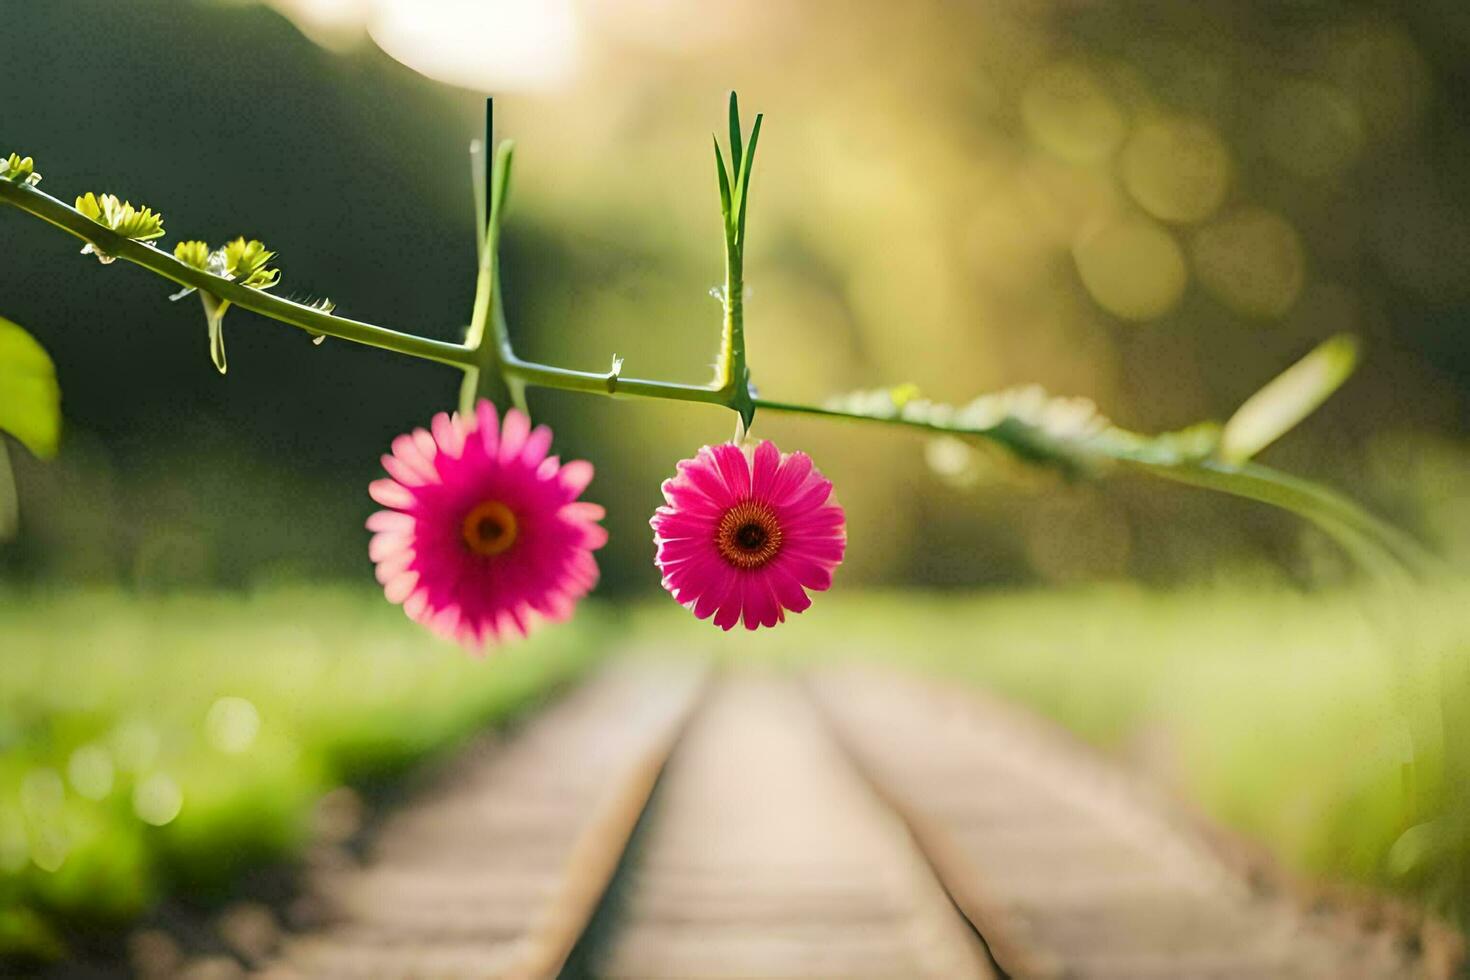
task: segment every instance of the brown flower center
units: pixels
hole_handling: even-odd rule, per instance
[[[503,553],[513,545],[518,535],[518,522],[513,512],[502,501],[488,500],[479,504],[466,515],[462,524],[462,537],[470,549],[479,555],[494,556]]]
[[[722,516],[716,529],[715,542],[720,555],[732,566],[745,570],[757,569],[771,561],[780,551],[783,534],[775,513],[768,505],[754,501],[744,501],[728,509]]]

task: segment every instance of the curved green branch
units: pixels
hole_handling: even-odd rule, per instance
[[[134,263],[177,284],[207,292],[238,307],[308,331],[462,368],[473,365],[472,353],[462,345],[399,332],[323,312],[311,306],[263,293],[256,289],[191,266],[153,246],[125,237],[97,222],[59,200],[26,184],[0,180],[0,202],[9,204],[71,234],[109,256]]]

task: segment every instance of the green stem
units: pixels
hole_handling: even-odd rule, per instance
[[[731,92],[729,102],[730,168],[728,172],[716,137],[714,146],[718,173],[725,246],[725,279],[722,299],[724,315],[716,381],[724,396],[723,403],[741,415],[741,432],[748,431],[758,405],[751,392],[743,322],[743,264],[745,241],[745,225],[750,181],[762,120],[758,113],[747,145],[743,146],[736,93]]]
[[[460,411],[467,416],[481,397],[499,402],[508,393],[502,355],[509,347],[500,300],[498,261],[501,225],[514,146],[509,140],[496,147],[488,189],[488,211],[479,256],[475,298],[465,344],[474,356],[474,363],[466,369],[460,395]]]
[[[577,371],[523,360],[510,353],[503,353],[503,372],[528,385],[594,394],[683,401],[728,406],[728,394],[722,388],[624,377],[611,371],[603,373]]]
[[[0,200],[68,232],[109,256],[129,261],[176,283],[207,292],[238,307],[311,332],[462,368],[474,365],[473,354],[466,346],[404,333],[334,315],[306,305],[283,299],[191,266],[152,246],[127,238],[94,221],[59,200],[22,183],[0,180]]]
[[[725,263],[725,274],[722,299],[724,314],[719,362],[723,370],[718,382],[732,402],[743,392],[745,401],[749,401],[749,373],[747,364],[743,323],[743,254],[739,245],[727,232]]]
[[[1322,486],[1255,463],[1230,465],[1208,461],[1187,465],[1163,465],[1127,460],[1127,465],[1162,478],[1221,491],[1285,509],[1317,525],[1351,550],[1367,549],[1371,556],[1365,563],[1383,575],[1415,581],[1443,572],[1440,561],[1407,535],[1375,517],[1350,500]]]
[[[1195,464],[1170,466],[1130,461],[1128,465],[1165,479],[1224,492],[1284,509],[1310,522],[1336,541],[1379,588],[1380,596],[1372,611],[1385,641],[1398,649],[1395,665],[1400,708],[1409,742],[1402,764],[1410,825],[1434,816],[1436,802],[1448,784],[1450,773],[1426,771],[1420,761],[1444,756],[1442,750],[1449,737],[1446,723],[1451,713],[1441,701],[1447,694],[1442,682],[1443,656],[1425,645],[1410,612],[1416,590],[1445,572],[1440,561],[1407,535],[1376,518],[1351,501],[1326,488],[1258,464],[1229,465],[1207,461]]]

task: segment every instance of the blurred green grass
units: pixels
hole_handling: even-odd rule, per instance
[[[316,801],[339,784],[377,784],[486,725],[529,711],[552,689],[580,673],[594,658],[595,611],[574,627],[548,631],[486,664],[434,640],[368,591],[313,588],[158,599],[108,592],[4,596],[0,608],[0,957],[62,956],[66,932],[126,925],[165,893],[217,898],[243,869],[293,857],[308,842]]]

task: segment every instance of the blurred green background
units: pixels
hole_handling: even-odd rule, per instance
[[[719,332],[720,218],[709,144],[730,88],[765,119],[751,207],[747,323],[754,379],[765,396],[811,402],[850,388],[909,383],[945,402],[1028,381],[1093,400],[1124,427],[1154,432],[1220,416],[1320,340],[1346,329],[1367,340],[1367,361],[1347,387],[1265,459],[1340,488],[1420,539],[1462,573],[1470,568],[1470,11],[1456,0],[1185,3],[1012,0],[704,4],[686,0],[239,0],[63,1],[6,6],[0,41],[0,150],[33,155],[53,196],[107,190],[162,210],[173,240],[257,236],[280,253],[283,295],[332,298],[343,315],[450,340],[461,337],[474,286],[474,217],[467,149],[493,91],[500,134],[519,141],[504,271],[512,333],[525,354],[595,371],[620,354],[630,375],[704,381]],[[453,371],[306,335],[236,310],[227,321],[230,375],[212,370],[197,301],[167,302],[168,285],[124,262],[101,268],[68,237],[0,208],[0,311],[44,342],[60,372],[67,429],[61,457],[41,465],[13,446],[22,528],[0,554],[0,948],[55,956],[81,923],[126,922],[170,889],[207,893],[245,864],[300,850],[331,787],[384,776],[534,702],[631,630],[683,648],[795,659],[841,650],[899,659],[1002,690],[1139,762],[1303,870],[1388,886],[1456,915],[1470,905],[1462,744],[1470,622],[1464,585],[1413,598],[1382,619],[1338,550],[1294,519],[1219,496],[1132,478],[1074,486],[962,448],[884,429],[761,416],[756,434],[811,452],[849,512],[850,548],[836,594],[772,637],[725,637],[683,619],[658,587],[647,520],[676,461],[733,430],[724,410],[533,391],[532,408],[557,431],[559,453],[598,464],[591,496],[609,507],[602,606],[505,662],[467,662],[371,595],[366,489],[391,438],[454,402]],[[1442,704],[1448,728],[1422,746],[1426,799],[1454,817],[1438,823],[1406,807],[1401,773],[1410,728],[1438,726]]]
[[[521,144],[505,262],[512,329],[525,352],[595,371],[619,353],[633,375],[703,381],[717,340],[722,254],[708,131],[719,126],[728,88],[767,117],[752,206],[748,328],[756,384],[774,398],[818,400],[848,388],[907,383],[948,402],[1024,381],[1091,398],[1122,425],[1152,432],[1227,414],[1253,389],[1325,336],[1348,329],[1368,339],[1367,364],[1349,388],[1267,460],[1341,485],[1463,564],[1470,562],[1470,400],[1470,122],[1465,115],[1470,16],[1460,3],[809,3],[365,3],[280,0],[274,4],[134,0],[24,5],[6,14],[0,142],[35,156],[52,195],[107,189],[163,210],[170,238],[255,235],[280,252],[283,294],[333,298],[342,314],[444,338],[459,338],[470,309],[474,255],[468,145],[481,126],[483,91],[497,92],[499,129]],[[366,487],[390,438],[452,403],[454,372],[333,341],[314,350],[302,334],[239,312],[228,320],[229,377],[210,371],[197,302],[167,303],[166,286],[139,270],[84,261],[68,238],[5,215],[0,312],[37,334],[59,363],[69,431],[56,466],[19,465],[25,532],[0,558],[11,579],[114,582],[147,588],[364,575]],[[1152,484],[1021,488],[976,461],[938,456],[963,488],[924,476],[925,443],[906,434],[764,417],[759,434],[808,449],[837,484],[853,525],[846,583],[966,586],[1142,577],[1172,583],[1245,567],[1283,568],[1302,581],[1333,573],[1329,549],[1262,509]],[[595,494],[610,510],[605,591],[656,595],[646,520],[675,461],[732,429],[720,410],[537,393],[532,404],[557,429],[561,452],[599,464]]]

